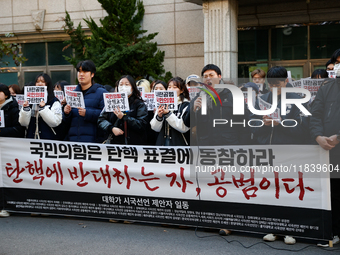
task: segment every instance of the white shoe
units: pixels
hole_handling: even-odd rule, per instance
[[[295,238],[294,238],[291,236],[285,236],[284,239],[285,244],[295,244],[296,242]]]
[[[336,244],[338,244],[340,242],[339,235],[338,237],[337,235],[333,237],[333,245]]]
[[[1,210],[0,213],[0,217],[9,217],[10,215],[7,211],[3,210]]]
[[[268,234],[264,236],[263,239],[265,241],[270,241],[271,242],[276,240],[277,238],[278,237],[273,234]]]

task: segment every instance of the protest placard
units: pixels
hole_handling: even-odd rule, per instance
[[[331,70],[332,71],[327,71],[328,75],[328,78],[336,78],[336,76],[335,71]]]
[[[73,108],[79,108],[77,107],[85,108],[84,97],[83,98],[83,93],[78,91],[73,91],[65,90],[65,96],[67,104],[68,104]]]
[[[59,101],[62,102],[64,98],[64,92],[62,91],[56,91],[55,89],[54,94],[56,98],[58,98]]]
[[[25,99],[24,95],[19,95],[18,93],[15,97],[16,100],[19,106],[19,110],[21,110],[21,108],[22,108],[25,101]]]
[[[177,104],[177,93],[174,91],[155,91],[156,101],[156,106],[158,109],[159,105],[169,106],[168,107],[168,109],[171,110],[176,110],[178,109]]]
[[[192,100],[197,97],[200,93],[201,91],[198,86],[193,86],[195,87],[188,87],[189,94],[190,98],[190,100]]]
[[[316,96],[317,92],[321,86],[324,81],[324,79],[302,79],[302,88],[307,89],[309,91],[310,91],[312,97],[315,96]]]
[[[140,92],[141,96],[143,99],[144,101],[145,88],[143,87],[137,87],[137,88]]]
[[[115,92],[113,93],[105,93],[103,94],[105,107],[105,111],[108,112],[113,112],[115,109],[119,107],[122,112],[127,111],[129,111],[129,106],[127,94],[124,92]]]
[[[76,89],[77,85],[67,85],[69,86],[64,86],[64,90],[65,92],[68,91],[72,91]]]
[[[269,103],[265,101],[260,97],[258,97],[259,106],[261,110],[266,110],[271,109],[272,105]],[[281,118],[280,115],[280,109],[278,108],[276,108],[275,112],[271,113],[273,114],[267,115],[267,116],[275,120],[278,120],[279,123]]]
[[[1,128],[5,127],[5,123],[4,112],[3,110],[0,110],[0,128]]]
[[[29,104],[40,104],[41,101],[47,102],[47,87],[45,86],[25,86],[24,89],[24,99],[26,102],[27,100]]]
[[[156,108],[156,104],[155,93],[153,92],[149,93],[144,93],[144,103],[146,104],[148,111],[152,111]]]

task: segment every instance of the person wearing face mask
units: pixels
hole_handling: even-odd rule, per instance
[[[43,139],[58,140],[59,138],[56,128],[61,124],[62,120],[62,109],[61,105],[59,101],[54,95],[53,91],[53,87],[51,79],[46,73],[42,73],[37,76],[35,80],[35,86],[47,86],[47,102],[41,101],[39,105],[34,105],[30,107],[27,101],[25,101],[21,110],[19,114],[19,122],[22,126],[26,127],[26,138]]]
[[[175,91],[177,94],[178,110],[173,112],[169,111],[168,106],[160,105],[150,123],[151,127],[154,131],[159,132],[156,143],[156,145],[163,146],[186,146],[190,145],[190,137],[189,132],[190,126],[188,123],[184,123],[184,119],[187,119],[186,116],[189,112],[190,109],[189,94],[188,90],[183,80],[179,77],[175,77],[170,79],[168,83],[168,91]]]
[[[98,128],[103,131],[109,136],[112,137],[109,142],[113,144],[144,145],[147,144],[147,134],[146,136],[147,120],[148,116],[147,112],[147,108],[142,99],[140,95],[140,92],[137,88],[135,80],[129,75],[124,75],[119,79],[118,84],[118,92],[125,92],[128,96],[129,107],[129,111],[123,112],[117,107],[114,112],[110,112],[102,111],[98,119]]]

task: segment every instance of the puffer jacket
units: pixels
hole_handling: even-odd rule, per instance
[[[80,116],[77,108],[73,108],[69,114],[63,114],[63,119],[66,125],[70,127],[67,135],[66,140],[77,142],[90,142],[88,143],[102,142],[104,136],[100,134],[97,134],[97,124],[98,118],[100,114],[104,107],[104,102],[103,93],[107,93],[107,92],[102,85],[95,83],[88,89],[84,95],[84,99],[85,107],[86,111],[85,116]],[[81,87],[82,86],[78,85],[74,91],[81,91]]]
[[[48,102],[46,104],[43,108],[37,107],[38,113],[38,119],[36,116],[32,116],[32,109],[29,107],[23,107],[20,112],[19,117],[19,121],[21,125],[27,128],[26,133],[26,138],[42,139],[57,140],[58,137],[54,129],[55,127],[59,126],[62,121],[62,110],[61,105],[58,99],[55,97]]]
[[[118,119],[118,117],[112,112],[107,112],[103,111],[100,115],[98,119],[98,125],[99,129],[106,133],[107,136],[112,135],[110,143],[115,144],[141,145],[147,145],[147,134],[146,134],[148,114],[147,108],[143,101],[137,98],[133,94],[129,98],[129,106],[130,110],[126,112],[122,119]],[[122,130],[124,133],[123,135],[115,136],[112,131],[112,127],[116,127]]]
[[[254,137],[255,144],[305,144],[305,140],[304,135],[307,131],[302,124],[302,117],[300,113],[300,109],[294,104],[289,104],[291,105],[287,105],[286,114],[285,116],[281,115],[281,120],[289,119],[293,119],[297,122],[291,121],[285,121],[284,125],[290,127],[285,127],[280,124],[276,126],[272,127],[272,125],[268,126],[263,125],[262,127],[259,127],[263,124],[259,121],[252,121],[252,126],[258,126],[256,127],[250,127]],[[262,95],[261,98],[268,103],[272,104],[272,92]],[[299,99],[301,97],[294,93],[287,93],[286,98],[290,99],[294,98]],[[277,106],[280,110],[280,114],[282,113],[281,108],[281,98],[282,97],[278,96],[278,104]],[[263,116],[251,115],[251,119],[262,119]],[[257,99],[255,106],[256,110],[260,110],[259,104]],[[305,108],[307,106],[304,104]],[[295,128],[293,126],[296,124]]]
[[[14,98],[11,95],[4,103],[0,109],[4,111],[4,119],[5,127],[1,128],[0,129],[0,137],[16,137],[20,138],[24,137],[25,133],[25,128],[21,126],[18,120],[19,120],[19,111],[18,104]]]
[[[189,113],[190,109],[190,105],[189,101],[185,98],[184,102],[180,102],[178,105],[178,110],[173,112],[169,111],[169,113],[165,115],[161,118],[158,115],[156,110],[154,117],[150,123],[151,127],[154,131],[159,132],[156,142],[156,145],[161,146],[190,146],[190,137],[189,133],[190,125],[187,127],[188,123],[185,123],[184,120]]]

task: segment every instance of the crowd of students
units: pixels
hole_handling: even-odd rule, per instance
[[[0,85],[0,110],[4,110],[5,127],[0,129],[0,137],[23,137],[37,139],[46,139],[93,143],[104,143],[135,145],[179,146],[198,145],[227,145],[250,144],[307,144],[318,143],[325,149],[331,149],[336,146],[333,137],[326,141],[322,138],[324,134],[314,133],[316,118],[303,116],[298,108],[292,104],[287,111],[287,115],[282,115],[277,119],[273,120],[271,116],[257,116],[249,112],[246,106],[244,115],[233,115],[233,96],[230,90],[221,88],[214,89],[215,85],[221,83],[237,84],[222,79],[221,70],[215,65],[211,64],[207,65],[202,69],[201,76],[191,75],[185,80],[179,77],[173,77],[166,83],[157,79],[150,84],[148,80],[143,79],[136,82],[130,75],[124,75],[118,80],[115,87],[101,85],[95,82],[96,67],[90,59],[77,63],[77,78],[79,83],[75,89],[83,94],[85,107],[72,108],[64,99],[61,103],[54,95],[53,90],[64,90],[64,86],[69,85],[64,80],[53,85],[50,77],[46,74],[39,74],[31,86],[47,86],[47,102],[42,101],[37,105],[30,105],[25,101],[20,111],[15,95],[20,93],[20,88],[16,85]],[[257,69],[251,73],[252,82],[237,85],[241,88],[252,87],[256,94],[255,108],[260,110],[259,98],[270,104],[273,103],[273,88],[277,88],[278,101],[276,107],[281,108],[281,89],[290,86],[286,69],[280,66],[270,68],[266,74],[263,70]],[[161,90],[173,91],[177,94],[178,110],[170,111],[167,105],[161,105],[153,111],[148,111],[137,86],[142,86],[146,92]],[[121,111],[118,106],[113,112],[105,112],[103,94],[111,91],[125,92],[128,97],[129,111]],[[311,77],[316,79],[321,78],[325,79],[324,86],[328,86],[338,79],[328,79],[328,74],[326,70],[337,69],[340,61],[340,50],[336,50],[324,70],[319,69],[314,71]],[[202,92],[190,99],[189,95],[188,86],[195,86],[203,83],[206,87],[216,91],[206,98],[206,113],[202,115],[201,108],[203,107]],[[261,119],[263,123],[257,126],[249,127],[241,125],[218,125],[213,129],[212,119],[232,120],[239,123],[253,119]],[[286,119],[295,120],[296,126],[291,128],[284,128],[280,123]],[[320,104],[320,99],[317,95],[315,102],[306,107],[313,113]],[[339,216],[333,218],[333,223],[336,227],[333,231],[334,237],[339,235]],[[293,237],[285,237],[285,243],[290,244],[296,243]],[[277,236],[269,234],[264,239],[268,241],[274,241]],[[299,98],[300,96],[294,93],[288,93],[286,98]],[[7,216],[7,212],[2,210],[0,216]],[[229,234],[229,230],[221,230],[223,234]],[[326,148],[327,143],[334,147]],[[222,104],[215,103],[218,98]],[[340,115],[334,115],[336,119]]]

